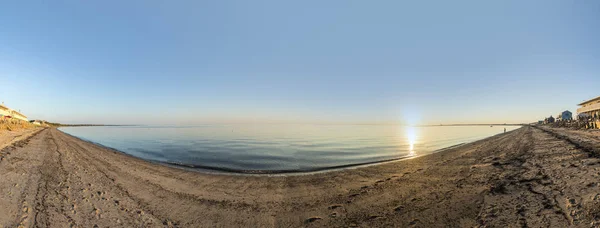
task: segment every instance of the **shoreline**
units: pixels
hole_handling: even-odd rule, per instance
[[[600,170],[600,160],[567,141],[533,127],[525,126],[516,130],[428,155],[401,161],[306,175],[217,175],[191,171],[153,163],[82,140],[51,128],[42,130],[15,146],[2,149],[6,156],[0,163],[0,191],[7,193],[0,195],[0,226],[93,227],[210,227],[214,226],[237,227],[335,227],[357,226],[361,227],[402,226],[430,227],[435,226],[469,227],[476,226],[504,227],[509,226],[578,226],[596,224],[593,216],[596,210],[600,211],[600,189],[599,174],[592,170]],[[569,137],[581,137],[581,141],[596,139],[591,136],[557,129],[551,129]]]
[[[217,168],[198,166],[192,167],[187,165],[150,160],[148,160],[136,157],[136,158],[166,166],[206,174],[229,175],[237,175],[242,176],[246,175],[253,176],[267,176],[265,177],[274,176],[286,176],[309,175],[341,171],[367,167],[390,163],[403,161],[417,158],[430,155],[467,144],[468,143],[460,143],[458,144],[439,149],[434,152],[426,154],[378,161],[344,165],[308,170],[285,170],[281,171],[277,170],[253,171],[247,171],[249,172],[234,170],[236,169]],[[118,152],[125,153],[120,151]]]
[[[438,149],[432,151],[428,153],[414,156],[407,156],[377,161],[366,162],[349,164],[327,167],[308,169],[278,170],[247,170],[233,169],[222,167],[195,165],[173,162],[155,160],[138,157],[112,147],[73,135],[56,128],[59,131],[65,134],[83,141],[97,145],[137,159],[141,159],[150,163],[191,171],[208,174],[227,175],[242,175],[265,176],[278,176],[301,175],[308,175],[321,173],[342,171],[348,169],[352,169],[366,167],[395,162],[399,162],[407,160],[443,152],[450,149],[454,149],[461,146],[478,142],[504,133],[500,133],[469,142],[459,143]],[[518,130],[518,128],[510,131]]]

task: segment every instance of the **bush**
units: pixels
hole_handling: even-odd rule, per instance
[[[33,128],[37,127],[37,126],[29,122],[17,119],[7,118],[0,118],[0,130],[6,130],[11,131],[21,129],[26,129]]]

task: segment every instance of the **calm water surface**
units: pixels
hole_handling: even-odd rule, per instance
[[[207,125],[188,127],[142,126],[62,127],[62,131],[80,138],[110,147],[131,155],[149,160],[192,167],[236,172],[267,173],[312,171],[403,158],[432,153],[439,149],[488,137],[503,132],[504,128],[508,131],[518,128],[514,126],[470,126],[410,127],[387,125],[300,125],[294,124],[262,125],[241,124],[237,125]]]

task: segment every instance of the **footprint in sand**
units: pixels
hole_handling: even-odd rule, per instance
[[[403,211],[404,207],[405,206],[398,206],[394,208],[395,213],[396,212],[400,212]]]
[[[328,207],[328,209],[332,210],[335,209],[340,208],[343,206],[339,204],[334,204],[336,205],[332,205]]]
[[[418,225],[417,224],[421,221],[419,219],[415,219],[413,220],[407,225],[412,226]]]
[[[316,217],[311,217],[305,220],[306,223],[310,223],[323,219],[320,217],[314,216]]]
[[[352,203],[353,199],[361,194],[357,193],[354,193],[356,194],[352,194],[348,196],[349,199],[345,202],[349,203]]]
[[[18,227],[28,227],[29,221],[28,216],[29,208],[25,202],[22,211],[23,213],[21,217],[20,222]]]
[[[370,215],[368,219],[371,220],[382,218],[384,217],[377,215],[371,215],[371,217]]]

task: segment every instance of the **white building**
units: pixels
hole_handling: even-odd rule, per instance
[[[596,119],[600,117],[600,96],[595,98],[594,98],[579,104],[580,108],[577,109],[578,114],[582,114],[583,113],[588,115],[592,118]]]
[[[10,116],[10,112],[9,114],[10,109],[5,106],[0,104],[0,118],[3,118],[5,116]]]

